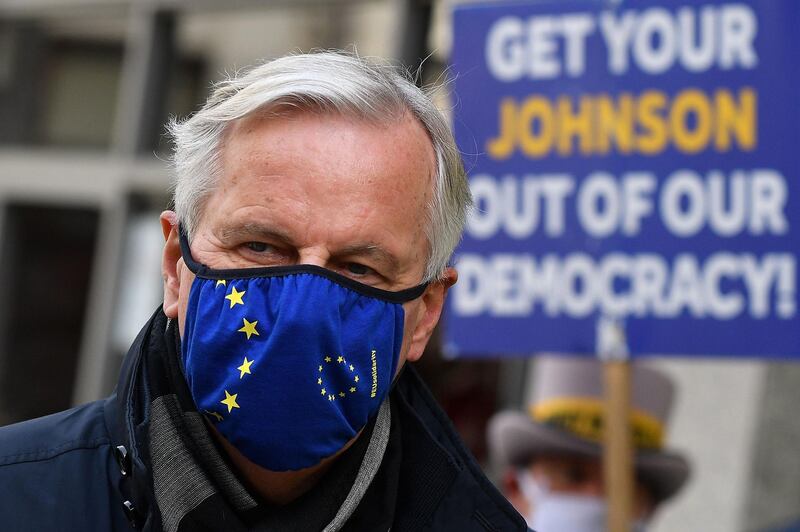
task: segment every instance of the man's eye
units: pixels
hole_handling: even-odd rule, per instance
[[[267,244],[262,242],[249,242],[245,244],[247,248],[255,252],[259,252],[260,253],[268,250],[271,247]]]
[[[368,267],[361,264],[355,263],[348,263],[345,267],[348,272],[349,273],[360,276],[366,275],[373,271]]]

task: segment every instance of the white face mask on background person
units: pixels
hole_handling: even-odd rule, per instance
[[[604,498],[595,496],[551,492],[545,482],[538,481],[528,470],[522,470],[517,472],[517,477],[521,492],[527,501],[530,509],[524,517],[529,527],[538,532],[605,532],[607,519],[607,505]],[[645,532],[645,523],[638,519],[631,527],[632,532]]]

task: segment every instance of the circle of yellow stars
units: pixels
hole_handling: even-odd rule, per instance
[[[237,305],[245,306],[244,297],[247,291],[245,290],[239,291],[235,286],[231,286],[231,291],[224,297],[229,303],[229,309],[233,309]],[[246,334],[246,340],[250,340],[252,336],[260,336],[256,327],[258,323],[257,319],[251,322],[247,318],[242,318],[243,322],[243,326],[236,331]],[[231,394],[227,389],[224,390],[225,398],[219,402],[226,406],[229,414],[235,409],[241,408],[238,402],[238,393]],[[239,372],[240,381],[246,375],[252,375],[251,367],[255,360],[249,360],[246,355],[241,364],[236,368]],[[224,419],[223,415],[216,411],[204,410],[206,414],[212,417],[218,422]],[[215,288],[222,286],[227,288],[227,280],[217,280],[215,284]]]
[[[320,388],[320,395],[325,398],[330,402],[336,401],[337,397],[341,399],[349,395],[343,390],[337,392],[331,389],[329,390],[326,386],[323,378],[324,366],[331,364],[341,365],[353,375],[353,381],[347,391],[352,394],[357,392],[357,385],[360,381],[360,377],[355,371],[355,366],[347,362],[344,356],[340,355],[335,359],[330,356],[325,356],[323,360],[325,362],[317,367],[319,375],[317,379],[317,383]]]

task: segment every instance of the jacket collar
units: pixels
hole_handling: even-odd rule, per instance
[[[160,307],[148,321],[136,337],[122,363],[117,384],[113,393],[105,400],[104,409],[105,420],[118,461],[122,461],[119,446],[124,448],[124,464],[120,462],[120,467],[127,470],[120,483],[119,489],[125,500],[130,501],[134,509],[132,512],[140,527],[145,530],[159,529],[152,519],[158,514],[151,511],[155,504],[151,487],[152,481],[149,468],[146,448],[149,413],[150,392],[144,369],[144,355],[147,349],[162,349],[168,319]]]

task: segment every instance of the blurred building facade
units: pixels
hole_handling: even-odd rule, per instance
[[[162,132],[167,116],[186,116],[204,100],[211,83],[229,71],[296,50],[355,47],[361,55],[393,58],[414,70],[426,56],[424,79],[437,79],[444,72],[450,46],[450,13],[454,0],[0,0],[0,425],[45,414],[106,395],[113,388],[120,363],[135,334],[161,301],[159,212],[169,206],[168,143]],[[793,451],[800,439],[800,424],[791,414],[800,397],[800,369],[790,364],[662,359],[655,362],[674,377],[680,391],[669,440],[694,460],[694,478],[678,500],[658,516],[654,530],[763,530],[800,516],[800,454]],[[481,458],[485,421],[496,408],[522,405],[530,365],[520,359],[468,362],[443,360],[435,344],[420,366],[468,443]]]

